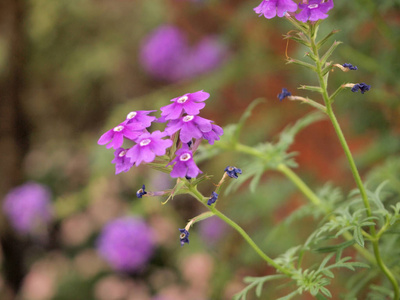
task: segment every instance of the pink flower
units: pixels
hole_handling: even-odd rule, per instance
[[[126,157],[126,154],[129,149],[119,148],[114,152],[114,155],[115,157],[112,161],[115,165],[116,170],[115,174],[118,174],[122,172],[127,172],[134,164],[135,163],[131,163],[130,159]]]
[[[170,175],[172,178],[185,177],[193,178],[197,177],[198,174],[203,172],[197,167],[197,166],[194,161],[192,151],[190,151],[188,147],[185,145],[175,153],[176,155],[175,159],[171,161],[168,165],[172,165],[175,163],[171,172]]]
[[[200,111],[205,105],[204,101],[209,98],[210,94],[202,91],[200,91],[193,93],[188,93],[180,97],[171,100],[172,104],[160,108],[162,112],[161,115],[166,120],[174,120],[181,117],[183,111],[190,115],[197,115]]]
[[[98,141],[98,145],[103,145],[108,144],[106,147],[107,149],[112,148],[117,149],[121,147],[124,141],[124,137],[131,140],[134,140],[140,136],[143,132],[144,126],[140,124],[126,124],[126,120],[124,122],[103,134]]]
[[[143,161],[149,163],[153,161],[156,156],[161,156],[166,154],[166,149],[172,146],[173,142],[169,139],[164,140],[163,137],[165,137],[167,133],[156,131],[152,133],[145,133],[135,140],[137,144],[128,150],[126,154],[126,157],[130,158],[131,162],[136,164],[138,167]]]
[[[179,130],[180,130],[180,140],[184,143],[188,143],[194,138],[198,139],[202,138],[204,133],[212,131],[212,121],[198,116],[192,115],[187,115],[179,119],[170,121],[166,128],[166,132],[171,135]]]
[[[265,18],[269,19],[274,18],[277,14],[278,16],[279,17],[283,17],[286,13],[287,12],[295,12],[297,9],[297,4],[291,0],[263,0],[260,4],[260,5],[253,9],[256,13],[260,15],[264,15]]]
[[[137,125],[142,126],[145,128],[150,127],[152,122],[156,120],[156,117],[152,116],[148,116],[149,113],[157,111],[155,110],[151,110],[149,111],[131,111],[127,116],[125,123],[128,124],[139,124]]]

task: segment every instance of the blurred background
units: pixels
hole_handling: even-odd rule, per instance
[[[296,95],[308,95],[302,91],[295,91],[300,84],[316,84],[316,79],[308,71],[285,63],[286,42],[281,36],[293,28],[282,19],[267,20],[252,11],[260,1],[226,0],[6,0],[0,2],[0,196],[3,209],[0,218],[0,299],[13,299],[188,300],[229,299],[244,287],[243,277],[264,275],[273,273],[235,232],[214,218],[196,224],[190,233],[190,244],[180,247],[178,228],[183,228],[188,220],[203,211],[190,197],[177,197],[166,205],[161,205],[163,198],[136,198],[136,192],[145,182],[147,190],[158,191],[174,187],[174,182],[167,176],[142,166],[114,176],[113,151],[97,145],[98,138],[106,131],[122,122],[131,110],[156,110],[168,104],[170,99],[203,89],[211,94],[202,115],[222,126],[237,122],[243,111],[254,98],[263,97],[267,100],[257,107],[244,129],[243,141],[251,145],[266,141],[274,141],[276,134],[288,124],[311,111],[310,107],[287,101],[279,102],[276,96],[284,86]],[[364,95],[344,91],[336,100],[336,110],[364,178],[374,184],[390,177],[390,187],[399,194],[400,166],[400,59],[400,0],[394,0],[335,0],[335,6],[322,26],[321,32],[341,29],[335,38],[344,42],[332,57],[335,63],[353,63],[359,71],[344,73],[336,71],[330,75],[331,91],[344,82],[365,82],[372,85],[372,90]],[[261,247],[273,257],[304,241],[317,221],[308,217],[287,228],[281,221],[307,202],[289,181],[272,171],[265,175],[254,193],[250,193],[245,184],[236,193],[221,197],[219,208],[243,226]],[[297,172],[315,189],[329,182],[342,186],[345,195],[354,187],[346,162],[333,130],[327,121],[321,121],[300,132],[291,150],[299,152]],[[246,171],[239,154],[231,152],[200,163],[202,172],[215,175],[215,183],[227,165],[235,165]],[[349,288],[345,285],[348,272],[342,271],[332,291],[335,299]],[[265,299],[275,299],[285,294],[285,289],[266,285]],[[288,48],[289,56],[301,58],[305,50],[290,41]],[[210,193],[214,185],[210,181],[203,186],[203,193]]]

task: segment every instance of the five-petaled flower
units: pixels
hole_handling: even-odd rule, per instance
[[[124,141],[124,137],[131,140],[134,140],[140,136],[143,132],[146,127],[139,123],[126,124],[126,120],[124,122],[103,134],[98,141],[98,145],[104,145],[108,144],[106,147],[107,149],[112,148],[117,149],[121,147]]]
[[[351,89],[352,92],[357,92],[359,89],[363,95],[365,92],[370,90],[371,87],[372,86],[365,83],[358,83],[354,85]]]
[[[327,18],[328,17],[327,12],[333,8],[334,6],[333,0],[329,0],[325,2],[325,0],[309,0],[308,4],[300,3],[298,8],[303,9],[296,15],[296,19],[300,21],[305,23],[308,21],[316,21]]]
[[[291,0],[263,0],[259,5],[253,9],[256,13],[260,15],[264,15],[265,18],[269,19],[273,18],[277,15],[278,17],[282,17],[288,12],[295,12],[297,9],[297,4]]]
[[[132,163],[135,163],[138,167],[143,161],[149,163],[153,161],[156,156],[160,156],[165,155],[166,149],[172,146],[173,142],[169,139],[163,139],[167,134],[164,132],[156,131],[152,133],[145,133],[135,140],[137,144],[131,148],[127,151],[126,156],[130,158]]]
[[[185,243],[187,243],[189,244],[189,232],[185,229],[179,229],[180,233],[181,231],[180,237],[180,241],[182,247]]]
[[[144,194],[145,196],[147,193],[145,190],[145,185],[143,184],[141,189],[139,189],[136,193],[136,194],[138,198],[142,198]]]
[[[198,139],[202,138],[204,133],[212,131],[212,121],[201,117],[196,115],[187,115],[178,119],[170,121],[165,130],[169,134],[171,135],[180,130],[180,136],[179,134],[180,140],[184,143],[188,143],[194,138]]]
[[[282,92],[277,95],[278,99],[281,101],[285,98],[292,95],[286,88],[282,88]]]
[[[208,200],[207,204],[210,206],[211,205],[216,202],[218,198],[218,194],[217,193],[213,191],[212,194]]]
[[[183,110],[186,114],[193,115],[198,115],[200,111],[205,105],[204,101],[209,98],[210,94],[205,92],[203,90],[193,93],[188,93],[180,97],[171,100],[173,103],[163,107],[161,107],[161,112],[162,110],[161,116],[165,118],[165,120],[173,120],[177,119],[182,116]]]
[[[175,163],[171,172],[170,175],[173,178],[183,177],[196,178],[199,173],[203,172],[198,168],[193,159],[193,154],[191,150],[187,147],[189,146],[185,145],[180,149],[175,152],[176,157],[167,165],[171,165]]]
[[[229,177],[237,179],[238,178],[238,174],[242,174],[242,170],[238,168],[230,166],[227,166],[224,171],[226,172]]]
[[[152,116],[148,116],[148,114],[157,111],[155,110],[150,110],[148,111],[132,111],[129,113],[127,115],[125,123],[128,124],[139,124],[145,128],[150,127],[152,122],[156,120],[156,117]]]

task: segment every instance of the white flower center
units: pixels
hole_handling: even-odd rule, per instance
[[[120,152],[118,156],[120,157],[124,157],[126,155],[127,151],[128,150],[124,150]]]
[[[127,119],[131,119],[135,117],[137,114],[137,112],[133,111],[131,112],[127,115]]]
[[[189,98],[189,97],[185,95],[185,96],[180,97],[177,101],[177,102],[181,104],[186,102]]]
[[[313,5],[309,5],[308,8],[311,9],[318,8],[319,5],[317,4],[311,4]]]
[[[125,127],[121,125],[116,127],[113,129],[113,131],[118,132],[122,131],[124,128]]]
[[[193,120],[194,116],[192,115],[188,115],[184,117],[183,120],[184,122],[188,122],[192,120]]]
[[[181,233],[180,238],[180,239],[184,239],[186,236],[186,234],[185,233]]]
[[[188,161],[191,157],[192,156],[188,153],[185,153],[181,155],[179,159],[181,160],[179,161]]]
[[[145,146],[151,143],[151,139],[145,139],[140,142],[140,146]]]

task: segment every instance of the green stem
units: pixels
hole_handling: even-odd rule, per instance
[[[206,205],[204,202],[205,197],[198,191],[196,187],[194,187],[189,184],[188,187],[190,191],[192,196],[193,196],[200,202],[204,205],[212,212],[221,219],[236,230],[248,243],[262,259],[272,266],[277,270],[286,275],[290,277],[292,276],[291,272],[285,268],[276,263],[275,261],[262,251],[245,231],[245,230],[232,220],[226,216],[214,207]]]
[[[322,68],[321,61],[315,41],[316,37],[310,29],[311,50],[316,58],[317,73],[320,86],[323,91],[322,95],[326,106],[327,112],[344,151],[350,166],[350,168],[362,198],[368,216],[371,217],[372,215],[371,207],[368,199],[366,191],[353,158],[352,154],[343,133],[334,113],[332,108],[332,104],[329,97],[326,84],[322,73]],[[371,240],[373,247],[375,257],[377,264],[392,284],[394,292],[394,299],[396,300],[400,299],[400,291],[398,283],[390,269],[385,265],[382,259],[379,248],[379,241],[376,237],[376,230],[375,226],[370,226],[370,232],[373,239]]]

